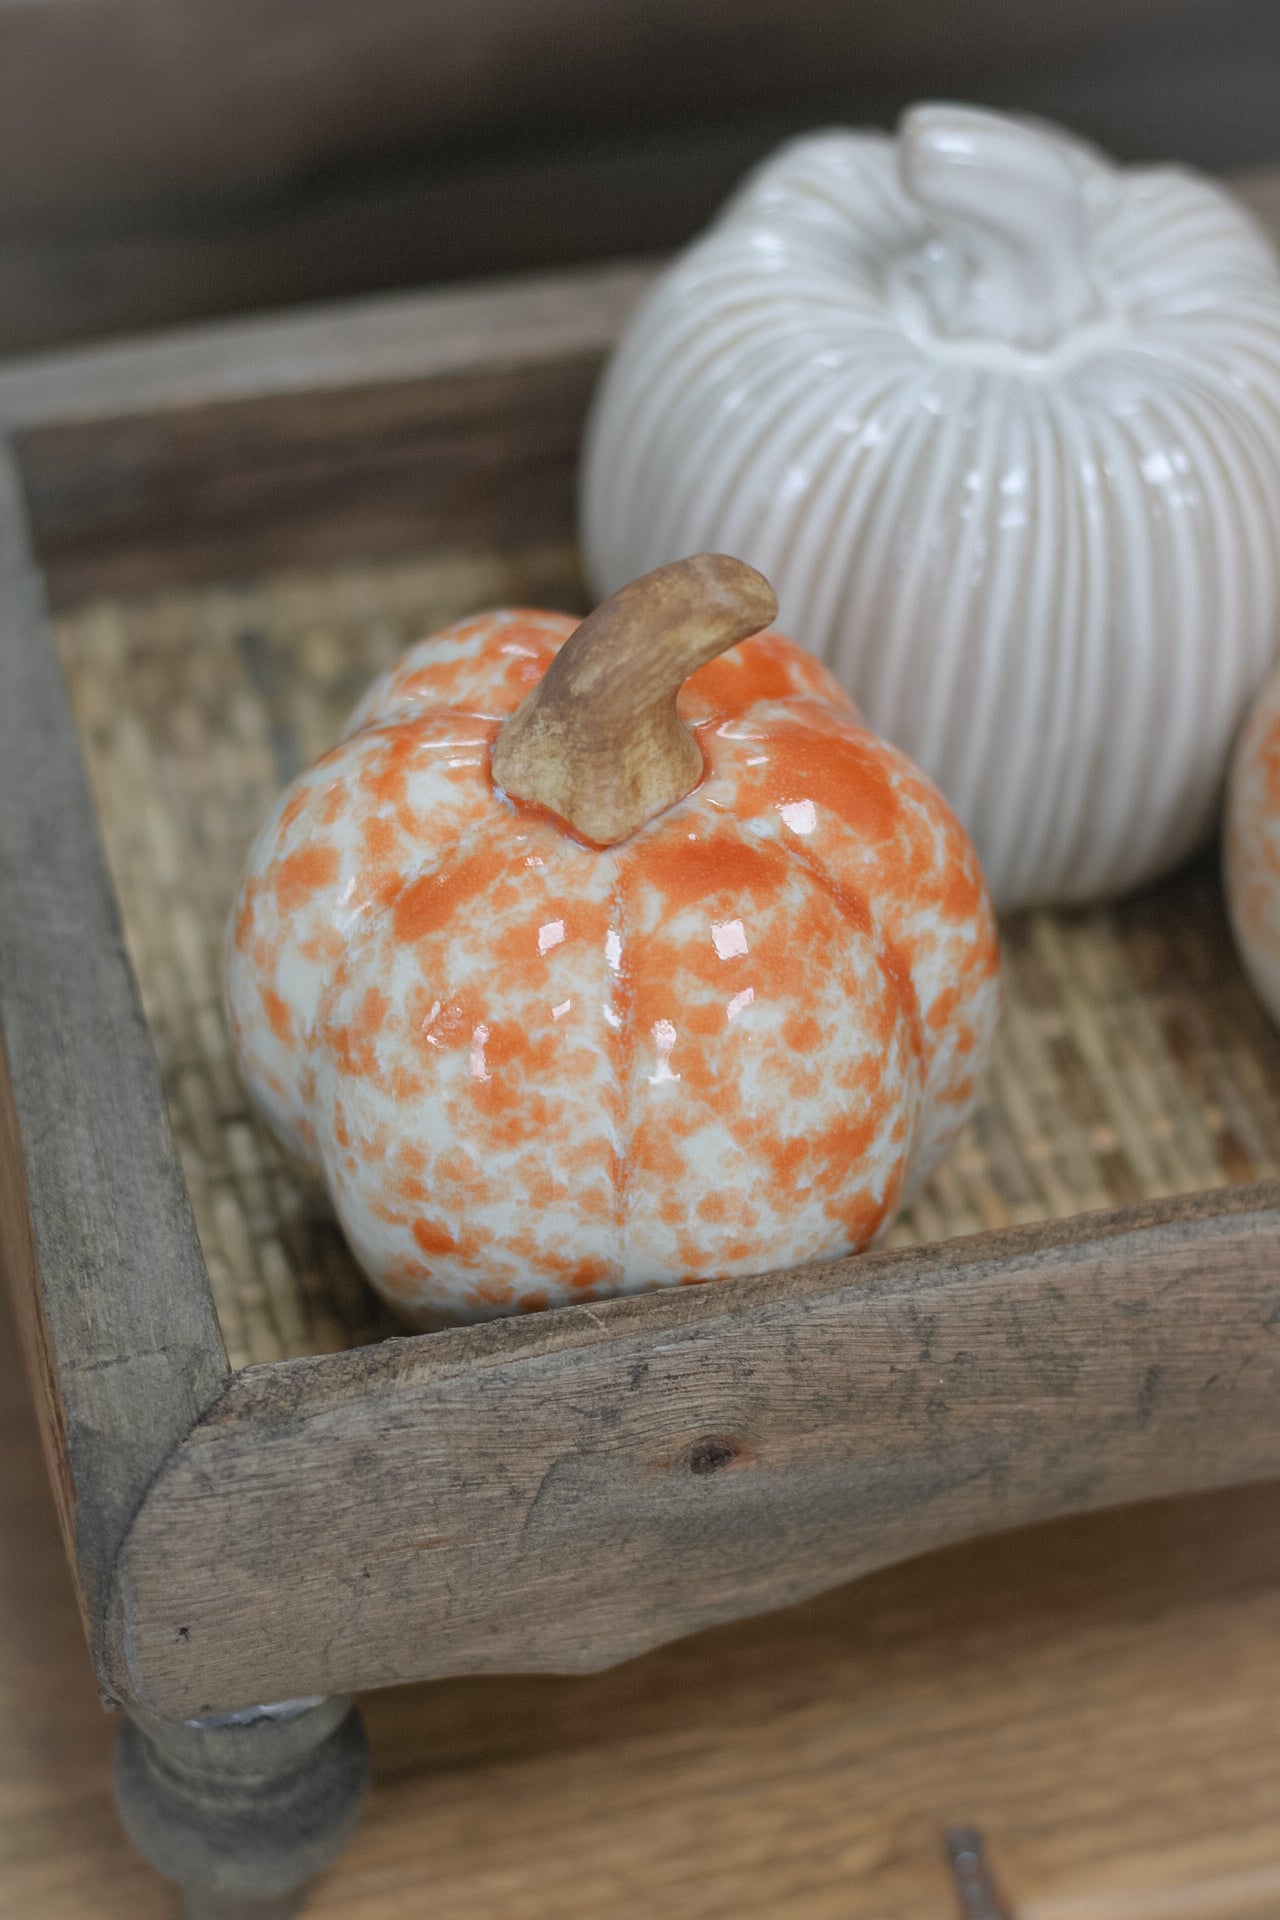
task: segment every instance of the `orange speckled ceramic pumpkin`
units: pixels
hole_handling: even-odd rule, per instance
[[[776,606],[766,582],[740,562],[705,554],[634,581],[582,623],[554,613],[506,610],[468,620],[416,646],[362,701],[341,744],[295,782],[254,844],[234,914],[227,985],[235,1048],[249,1087],[280,1138],[323,1176],[349,1241],[376,1287],[413,1323],[429,1325],[788,1265],[866,1247],[969,1112],[995,1018],[997,957],[992,915],[974,852],[943,800],[902,755],[868,733],[825,669],[766,626]]]

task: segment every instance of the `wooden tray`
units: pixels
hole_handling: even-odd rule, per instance
[[[988,1109],[883,1254],[418,1338],[388,1338],[317,1198],[292,1184],[251,1122],[227,1062],[218,1016],[217,945],[233,872],[272,789],[328,738],[366,672],[418,631],[481,600],[577,597],[570,533],[576,440],[598,366],[646,275],[622,268],[221,329],[0,371],[0,1006],[7,1074],[0,1106],[0,1249],[14,1289],[95,1665],[106,1699],[167,1721],[459,1672],[595,1669],[700,1626],[777,1606],[908,1554],[1032,1519],[1280,1474],[1280,1046],[1235,966],[1208,865],[1107,913],[1030,916],[1005,928],[1008,1008]]]
[[[470,608],[501,602],[575,607],[584,600],[574,551],[567,545],[274,575],[251,586],[208,585],[131,599],[92,600],[54,623],[101,830],[231,1367],[357,1346],[398,1331],[361,1278],[323,1193],[297,1178],[250,1107],[231,1060],[221,990],[225,929],[247,844],[285,782],[333,743],[360,690],[415,638]],[[890,1235],[890,1245],[910,1245],[1280,1174],[1280,1041],[1236,964],[1213,863],[1208,862],[1111,910],[1018,916],[1003,925],[1003,1022],[982,1113]]]

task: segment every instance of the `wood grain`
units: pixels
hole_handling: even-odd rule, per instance
[[[1219,169],[1271,156],[1279,54],[1269,0],[1087,0],[1067,11],[1044,0],[922,1],[908,11],[874,0],[853,10],[835,0],[650,0],[484,0],[474,5],[316,0],[303,31],[288,0],[230,0],[212,17],[192,0],[7,0],[0,10],[0,339],[3,350],[356,291],[560,264],[684,242],[710,215],[745,169],[788,133],[831,122],[888,124],[912,97],[974,98],[1056,116],[1127,155],[1176,154]]]
[[[579,272],[503,279],[479,287],[448,288],[314,307],[286,315],[238,320],[0,363],[0,425],[12,431],[32,431],[52,425],[126,419],[247,401],[408,383],[474,373],[478,367],[532,365],[606,351],[655,270],[652,266],[612,264]]]
[[[74,1554],[95,1661],[107,1671],[103,1640],[119,1545],[154,1474],[221,1385],[226,1363],[184,1184],[173,1152],[150,1043],[123,948],[115,904],[97,841],[92,807],[44,609],[40,576],[24,557],[8,448],[0,442],[0,494],[8,493],[7,565],[0,578],[0,1200],[6,1218],[0,1252],[18,1297],[62,1515]]]
[[[265,1696],[337,1692],[461,1672],[593,1670],[705,1625],[781,1606],[898,1558],[1033,1519],[1280,1474],[1280,1215],[1270,1186],[959,1240],[935,1246],[379,1345],[349,1354],[245,1369],[171,1457],[137,1519],[122,1560],[113,1688],[168,1716],[234,1708]]]
[[[364,1824],[342,1862],[315,1887],[307,1913],[323,1920],[613,1920],[956,1920],[941,1864],[941,1829],[949,1820],[979,1820],[1020,1920],[1273,1920],[1280,1900],[1280,1487],[1260,1487],[1156,1504],[1020,1532],[911,1562],[786,1612],[701,1635],[594,1678],[465,1679],[383,1691],[366,1699],[376,1783]],[[172,1920],[171,1894],[126,1842],[111,1811],[107,1759],[113,1719],[98,1708],[0,1287],[0,1876],[2,1920]]]
[[[145,594],[165,579],[243,579],[286,565],[323,565],[339,552],[374,558],[445,546],[491,550],[558,541],[572,524],[580,427],[602,362],[599,354],[565,355],[514,365],[482,363],[478,370],[416,381],[233,403],[100,424],[53,427],[22,442],[28,499],[54,604],[70,604],[92,596]]]
[[[591,1680],[465,1681],[374,1696],[366,1706],[381,1789],[341,1874],[312,1897],[317,1920],[335,1918],[364,1893],[371,1920],[408,1920],[425,1884],[440,1920],[618,1915],[655,1920],[956,1920],[956,1901],[941,1868],[942,1827],[958,1818],[979,1824],[1018,1920],[1273,1920],[1280,1902],[1275,1636],[1280,1627],[1275,1489],[1167,1504],[1034,1530],[920,1560],[770,1619],[710,1633]]]
[[[28,506],[54,601],[147,590],[163,579],[239,578],[285,563],[330,564],[336,551],[372,557],[441,545],[491,547],[560,539],[571,522],[582,417],[605,353],[649,278],[647,270],[618,268],[469,292],[365,304],[286,322],[246,324],[0,371],[0,418],[18,435]]]

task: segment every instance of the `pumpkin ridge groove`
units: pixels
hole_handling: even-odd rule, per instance
[[[854,929],[869,934],[874,942],[877,962],[886,980],[892,987],[906,1021],[923,1091],[928,1072],[929,1056],[919,1002],[911,969],[897,942],[887,935],[873,906],[871,893],[855,893],[842,884],[817,857],[806,849],[779,840],[779,845],[790,860],[826,891]]]

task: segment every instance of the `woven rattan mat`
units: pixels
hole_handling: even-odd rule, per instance
[[[329,744],[369,678],[419,635],[488,603],[581,606],[582,593],[571,550],[500,556],[444,556],[416,565],[279,577],[244,589],[201,589],[138,603],[95,605],[61,619],[58,633],[134,964],[152,1033],[232,1365],[347,1347],[395,1331],[356,1272],[322,1194],[299,1182],[251,1114],[230,1060],[219,991],[223,928],[246,847],[278,789]],[[984,1111],[890,1238],[899,1245],[1275,1175],[1280,1167],[1280,1041],[1253,999],[1232,952],[1212,867],[1206,863],[1109,911],[1021,916],[1004,926],[1004,1016]]]

